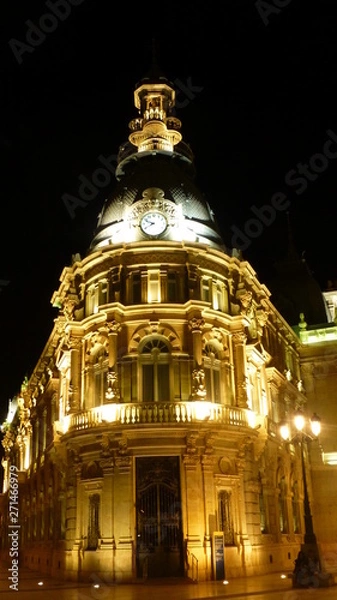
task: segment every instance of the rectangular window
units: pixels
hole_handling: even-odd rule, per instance
[[[148,270],[148,303],[161,302],[160,293],[160,270]]]
[[[216,310],[223,310],[223,285],[219,283],[214,283],[213,286],[213,308]]]
[[[207,394],[206,399],[209,401],[219,403],[220,401],[220,372],[218,368],[214,368],[213,365],[210,367],[205,364],[204,363],[205,382]]]
[[[132,302],[133,304],[137,304],[141,303],[141,278],[140,273],[137,272],[132,274]]]
[[[210,279],[203,278],[201,282],[201,300],[206,302],[210,302],[211,300],[211,283]]]
[[[120,381],[122,386],[121,393],[124,403],[136,402],[138,399],[137,393],[138,389],[137,374],[137,365],[134,361],[130,361],[126,362],[123,361],[121,364],[121,373],[122,373]]]
[[[104,280],[99,283],[99,305],[103,305],[107,303],[108,301],[108,284],[106,280]]]
[[[131,402],[131,388],[132,370],[131,372],[132,367],[132,363],[128,362],[122,364],[122,394],[123,400],[126,404],[127,403]]]
[[[169,272],[167,276],[167,298],[168,302],[175,302],[178,300],[177,295],[177,277],[176,273],[172,272]]]
[[[154,401],[154,369],[152,364],[148,365],[143,365],[143,371],[142,369],[143,379],[143,402],[150,402]]]
[[[158,396],[157,400],[160,402],[166,402],[170,400],[169,395],[170,386],[169,383],[169,364],[162,364],[164,365],[158,364]]]
[[[86,311],[88,315],[90,315],[96,313],[98,309],[98,287],[96,286],[90,286],[88,290],[87,289],[86,300]]]
[[[189,400],[191,393],[191,383],[190,368],[190,364],[188,360],[179,360],[174,363],[174,391],[175,401],[185,401]]]
[[[213,401],[217,403],[221,402],[220,401],[220,373],[218,370],[214,370],[213,373]]]
[[[101,370],[95,374],[95,406],[101,406],[105,401],[106,382],[107,378],[107,368],[103,369],[105,370]]]

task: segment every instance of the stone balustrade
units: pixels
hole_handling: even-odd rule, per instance
[[[111,403],[67,415],[62,422],[58,422],[58,430],[63,433],[77,431],[114,423],[118,425],[160,424],[178,424],[208,422],[231,426],[241,426],[246,427],[250,425],[248,415],[249,411],[247,409],[203,401],[188,401],[190,402],[164,403]]]

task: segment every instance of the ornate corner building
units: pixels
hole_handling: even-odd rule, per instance
[[[51,302],[59,311],[50,336],[31,376],[24,381],[19,395],[11,401],[7,421],[3,424],[4,482],[0,501],[2,558],[8,558],[12,473],[17,473],[20,559],[25,566],[57,577],[81,581],[89,580],[93,573],[109,581],[126,582],[148,577],[184,577],[202,580],[281,570],[291,570],[304,534],[302,465],[298,447],[282,443],[277,423],[308,402],[302,381],[299,337],[271,303],[269,290],[259,282],[250,264],[224,246],[212,210],[196,186],[193,153],[182,139],[180,122],[173,114],[175,90],[166,78],[157,74],[143,78],[133,93],[139,116],[129,123],[129,139],[119,150],[115,189],[102,208],[93,240],[86,257],[74,256],[73,265],[64,268]]]

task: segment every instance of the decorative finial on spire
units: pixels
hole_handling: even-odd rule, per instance
[[[160,71],[159,64],[159,57],[158,44],[156,39],[152,37],[152,56],[151,60],[150,77],[152,79],[156,79],[162,75]]]

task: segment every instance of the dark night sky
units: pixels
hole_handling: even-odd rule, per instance
[[[267,286],[274,262],[286,253],[288,211],[297,251],[303,254],[322,288],[329,279],[337,279],[336,221],[337,109],[336,95],[337,9],[335,0],[310,3],[298,0],[281,1],[227,0],[223,2],[177,2],[135,5],[89,0],[73,0],[73,6],[57,0],[26,2],[5,0],[2,12],[0,83],[1,120],[0,129],[1,164],[0,313],[0,399],[1,421],[6,414],[8,399],[16,394],[25,375],[30,374],[50,334],[56,313],[49,302],[64,266],[70,265],[72,253],[84,254],[89,246],[102,202],[113,185],[113,180],[71,217],[62,198],[66,192],[77,197],[81,176],[90,179],[100,164],[99,157],[115,154],[128,135],[128,122],[137,115],[132,102],[134,86],[150,68],[152,39],[156,39],[160,69],[176,84],[183,137],[194,150],[198,183],[214,210],[226,244],[233,245],[233,227],[248,231],[255,211],[271,205],[274,195],[282,192],[287,211],[276,211],[274,216],[249,243],[243,254]],[[43,38],[28,38],[31,25],[40,23],[52,30]],[[46,17],[55,4],[63,14],[52,21]],[[310,167],[296,183],[302,165]]]

